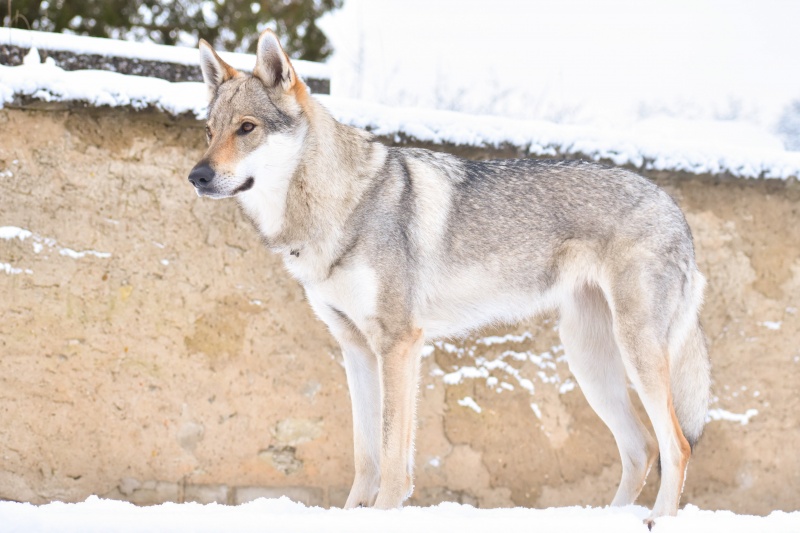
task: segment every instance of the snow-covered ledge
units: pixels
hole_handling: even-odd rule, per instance
[[[43,58],[52,58],[57,66],[69,71],[93,69],[164,79],[171,82],[202,81],[199,65],[199,53],[193,48],[161,45],[82,36],[4,28],[0,28],[0,65],[16,66],[21,64],[24,56],[33,48],[37,49]],[[325,64],[294,59],[293,63],[298,73],[305,81],[313,93],[330,94],[330,68]],[[255,56],[251,54],[220,52],[221,57],[237,69],[250,72],[255,64]]]
[[[491,156],[586,158],[605,161],[645,171],[665,171],[740,178],[793,179],[800,177],[800,153],[761,146],[733,145],[719,141],[710,131],[708,135],[698,132],[689,137],[660,132],[634,132],[557,124],[541,121],[527,121],[416,108],[399,108],[317,94],[318,99],[343,123],[367,129],[394,142],[409,144],[440,145],[458,153],[458,148],[473,148],[487,150]],[[174,116],[188,116],[201,120],[206,114],[206,90],[200,82],[171,82],[161,79],[98,71],[67,71],[58,67],[51,58],[41,64],[38,55],[32,52],[26,58],[23,65],[12,67],[0,66],[0,106],[24,107],[47,101],[49,107],[97,106],[155,109]],[[180,49],[170,48],[170,53],[184,53]]]

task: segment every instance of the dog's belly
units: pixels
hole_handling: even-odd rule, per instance
[[[436,287],[422,302],[418,313],[427,339],[463,336],[474,330],[487,326],[514,323],[534,315],[557,305],[558,291],[548,291],[544,293],[528,287],[515,287],[500,283],[494,283],[487,277],[453,279]]]
[[[422,323],[426,338],[431,339],[462,337],[477,329],[494,324],[513,323],[534,313],[519,312],[519,309],[513,310],[494,302],[473,307],[464,306],[458,309],[435,308],[423,317]]]

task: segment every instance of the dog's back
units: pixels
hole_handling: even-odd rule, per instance
[[[351,231],[359,243],[351,247],[351,254],[380,259],[380,276],[384,283],[408,286],[429,337],[460,335],[487,323],[515,321],[544,308],[558,306],[561,295],[580,283],[597,284],[631,261],[667,276],[666,264],[676,280],[690,278],[695,265],[691,233],[679,208],[663,190],[633,172],[582,161],[503,160],[470,161],[421,149],[392,148],[358,211],[373,214],[356,216]]]

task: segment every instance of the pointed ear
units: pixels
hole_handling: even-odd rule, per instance
[[[200,64],[203,77],[209,92],[209,101],[213,98],[218,88],[226,81],[240,75],[238,71],[222,60],[207,41],[201,38],[199,42],[200,58]]]
[[[271,88],[279,87],[288,92],[297,82],[297,76],[287,55],[283,50],[275,33],[268,29],[262,32],[258,41],[256,56],[256,65],[253,72],[254,76],[258,77],[266,87]]]

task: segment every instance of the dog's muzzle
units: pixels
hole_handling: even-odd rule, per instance
[[[214,171],[207,162],[201,160],[191,171],[188,178],[191,184],[199,191],[201,191],[208,188],[215,175]]]

